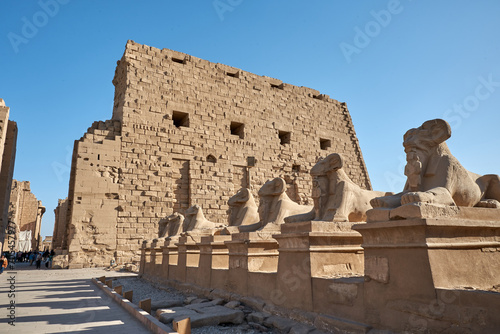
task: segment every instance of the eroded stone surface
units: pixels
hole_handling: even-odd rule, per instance
[[[259,230],[279,230],[279,226],[285,222],[285,218],[289,216],[310,212],[314,207],[302,205],[293,202],[286,193],[286,183],[284,179],[280,178],[275,178],[266,182],[259,191],[259,196],[260,200],[259,209],[260,222],[263,226]]]
[[[5,105],[5,101],[0,98],[0,250],[10,250],[8,242],[3,242],[6,237],[6,232],[8,233],[9,228],[13,231],[19,229],[19,225],[9,227],[9,220],[12,221],[10,211],[13,203],[10,198],[13,181],[14,166],[16,153],[17,135],[18,131],[16,122],[9,120],[10,108]]]
[[[228,222],[229,226],[238,226],[254,224],[259,222],[259,217],[258,208],[255,202],[255,200],[251,192],[248,188],[241,188],[237,193],[228,200],[229,211],[228,212]]]
[[[392,193],[374,191],[363,189],[352,181],[343,169],[344,161],[343,156],[337,153],[333,153],[318,162],[311,170],[311,175],[313,179],[312,195],[314,202],[314,211],[302,215],[292,216],[285,219],[286,222],[297,222],[313,220],[340,222],[359,222],[366,221],[366,211],[372,208],[370,201],[374,198],[380,196],[392,195]]]
[[[260,76],[221,64],[217,64],[168,49],[158,49],[129,41],[114,74],[115,96],[112,119],[94,123],[75,145],[68,197],[68,232],[66,236],[69,262],[85,266],[108,265],[113,258],[119,264],[139,262],[141,241],[158,237],[160,221],[177,211],[183,215],[192,204],[200,205],[208,221],[218,224],[227,222],[228,201],[240,188],[249,188],[256,199],[258,189],[269,179],[280,175],[286,182],[286,192],[291,200],[303,205],[312,204],[310,176],[308,172],[316,162],[317,157],[336,152],[342,153],[347,161],[346,172],[355,183],[365,188],[371,188],[350,116],[345,104],[332,99],[310,88],[293,86],[272,78]]]
[[[483,176],[467,171],[451,153],[445,141],[451,137],[451,127],[445,120],[435,119],[424,122],[420,127],[411,129],[405,133],[403,145],[407,154],[407,164],[405,168],[405,175],[407,175],[407,182],[403,192],[395,195],[375,198],[370,203],[375,207],[395,208],[402,205],[414,203],[427,203],[440,205],[473,207],[477,206],[491,208],[500,208],[500,176],[491,174]]]
[[[157,310],[156,315],[160,321],[166,324],[184,319],[188,317],[191,319],[191,325],[193,328],[205,326],[212,326],[224,323],[241,324],[244,319],[244,313],[241,311],[228,308],[218,305],[202,305],[205,304],[211,304],[209,303],[203,303],[199,304],[193,304],[188,307],[180,307],[165,309],[161,309]]]
[[[25,251],[34,250],[43,250],[42,246],[41,231],[41,223],[45,208],[42,204],[31,191],[29,181],[22,181],[12,180],[12,187],[10,192],[9,213],[8,217],[15,227],[15,236],[16,243],[13,250],[20,250]],[[6,243],[3,251],[11,250]],[[24,231],[22,241],[19,233]]]
[[[211,235],[215,233],[217,229],[221,228],[225,225],[214,223],[206,219],[203,213],[202,208],[198,205],[192,205],[186,212],[186,218],[183,225],[184,226],[183,230],[189,234],[205,233]]]
[[[184,223],[185,219],[182,214],[176,212],[169,216],[164,220],[160,221],[159,226],[159,238],[166,237],[170,237],[174,236],[179,235],[183,232]]]

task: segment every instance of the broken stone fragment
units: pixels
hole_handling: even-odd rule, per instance
[[[154,310],[176,307],[185,305],[184,304],[183,301],[178,299],[166,299],[164,300],[152,301],[151,305],[151,309]]]
[[[234,310],[218,305],[207,306],[199,304],[191,304],[192,308],[180,307],[176,307],[168,309],[160,309],[156,311],[156,316],[162,323],[169,324],[173,321],[179,321],[189,317],[191,320],[191,327],[193,328],[205,326],[215,326],[224,323],[241,324],[244,320],[244,313],[239,310]],[[209,303],[201,303],[205,305]]]

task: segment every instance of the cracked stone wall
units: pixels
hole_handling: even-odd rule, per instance
[[[12,183],[9,204],[9,209],[8,220],[15,224],[16,228],[16,239],[19,240],[19,232],[26,231],[31,231],[31,250],[42,250],[41,227],[42,217],[46,209],[31,191],[30,185],[30,181],[20,181],[13,179]],[[18,249],[16,246],[16,252]]]
[[[9,212],[9,206],[15,161],[17,138],[17,123],[9,120],[10,108],[6,106],[4,100],[0,98],[0,250],[9,250],[7,228],[8,230]]]
[[[59,233],[53,241],[55,244],[59,244],[69,251],[71,267],[81,267],[109,265],[109,261],[114,255],[116,249],[117,229],[117,216],[119,191],[120,137],[120,125],[118,121],[108,121],[104,122],[95,122],[83,137],[79,141],[75,140],[70,178],[70,184],[67,205],[62,205],[61,210],[67,210],[66,213],[60,211],[59,215],[66,216],[66,236],[61,241]]]
[[[158,234],[158,221],[174,212],[184,212],[190,205],[199,204],[210,221],[226,223],[227,200],[242,186],[249,187],[257,199],[257,191],[268,179],[280,176],[287,180],[289,197],[302,204],[312,204],[310,169],[320,158],[334,152],[342,153],[346,158],[345,170],[354,182],[367,189],[371,187],[347,105],[309,88],[294,86],[273,78],[257,75],[232,67],[211,62],[172,50],[155,48],[129,41],[122,58],[118,62],[114,78],[115,94],[112,120],[96,123],[75,145],[68,198],[67,233],[70,267],[109,265],[110,259],[116,259],[117,263],[138,262],[140,257],[139,247],[144,238],[152,238]]]
[[[67,223],[67,217],[68,203],[67,199],[58,199],[58,206],[54,210],[55,220],[53,233],[51,243],[51,249],[62,249],[63,245],[67,243],[66,233]]]

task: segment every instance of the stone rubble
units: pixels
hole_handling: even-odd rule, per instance
[[[304,324],[285,318],[276,316],[266,312],[259,312],[247,305],[234,300],[228,301],[217,297],[209,299],[184,294],[172,288],[163,286],[135,277],[121,277],[113,279],[113,287],[123,285],[123,291],[134,290],[133,303],[138,304],[140,300],[151,298],[152,312],[161,322],[171,326],[173,320],[181,320],[187,317],[191,318],[192,333],[197,334],[223,333],[230,334],[246,333],[253,334],[263,333],[290,334],[318,334],[322,333],[310,325]]]

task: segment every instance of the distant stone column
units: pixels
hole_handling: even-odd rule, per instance
[[[55,250],[57,249],[61,249],[63,245],[63,241],[66,237],[66,226],[68,203],[67,199],[58,199],[58,206],[54,209],[55,221],[51,248]]]
[[[35,223],[35,227],[33,232],[34,236],[32,243],[32,248],[35,249],[42,251],[44,249],[40,249],[41,243],[41,225],[42,217],[46,210],[47,209],[43,206],[41,201],[38,201],[38,207],[36,219]]]

